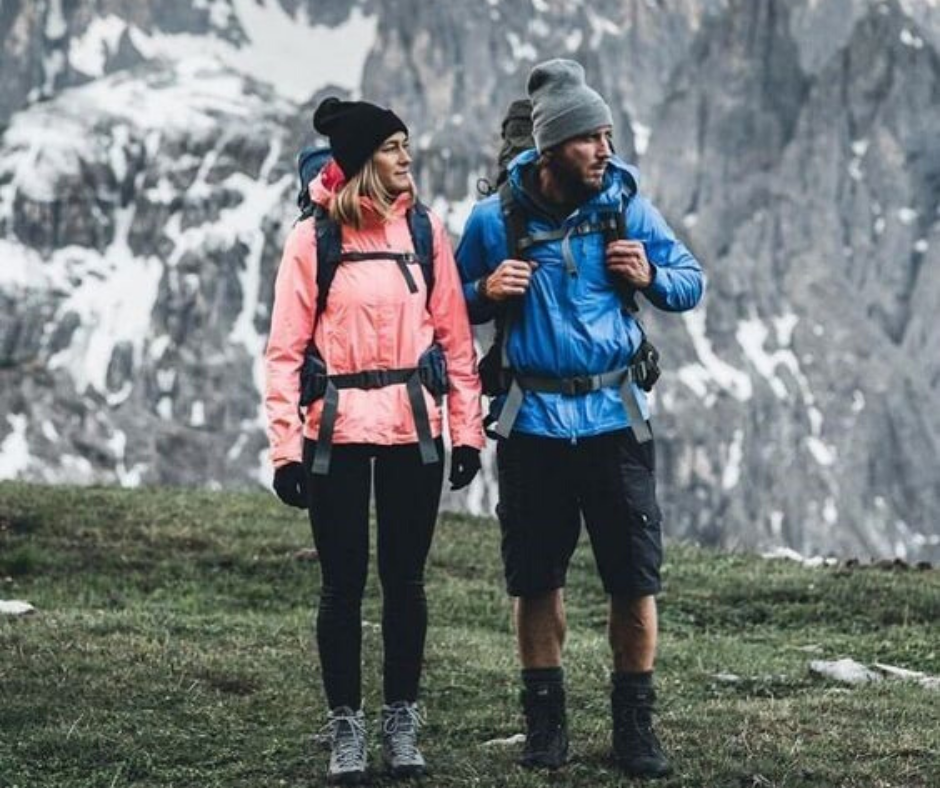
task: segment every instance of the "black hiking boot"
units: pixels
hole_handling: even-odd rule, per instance
[[[565,704],[565,694],[563,685],[559,683],[543,683],[522,689],[521,698],[526,721],[526,738],[523,752],[519,760],[520,764],[527,768],[557,769],[567,763],[568,747],[568,737]]]
[[[672,770],[653,728],[652,720],[655,698],[654,690],[650,687],[615,686],[611,696],[613,723],[613,750],[615,759],[622,770],[632,777],[651,778],[666,777]]]

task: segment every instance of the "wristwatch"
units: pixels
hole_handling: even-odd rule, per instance
[[[488,277],[485,275],[476,280],[474,287],[477,294],[482,300],[487,301],[491,300],[486,291],[486,285]]]

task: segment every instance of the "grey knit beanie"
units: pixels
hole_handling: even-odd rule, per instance
[[[612,116],[608,106],[600,95],[586,84],[584,68],[576,61],[565,59],[552,59],[535,66],[530,73],[527,84],[527,92],[532,101],[533,133],[537,148],[540,153],[570,138],[593,131],[603,126],[612,125]]]

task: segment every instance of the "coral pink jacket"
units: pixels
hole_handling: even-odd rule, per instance
[[[420,292],[411,294],[398,267],[392,261],[372,260],[339,265],[326,304],[312,336],[330,374],[416,366],[419,356],[436,340],[444,350],[451,387],[446,399],[451,444],[483,448],[481,393],[471,329],[450,242],[439,218],[432,214],[434,254],[434,286],[428,302],[425,282],[416,265],[412,274]],[[313,330],[317,293],[314,219],[310,218],[296,224],[288,236],[276,279],[274,305],[265,361],[267,374],[265,399],[272,463],[277,467],[302,458],[302,435],[316,440],[324,401],[320,400],[308,408],[304,425],[298,415],[299,369]],[[413,415],[404,384],[369,390],[342,389],[333,438],[334,443],[402,444],[418,442]],[[343,226],[343,251],[414,251],[405,213],[410,203],[409,195],[402,195],[395,201],[391,218],[385,224],[364,204],[366,220],[361,230]],[[334,194],[323,182],[330,181],[328,168],[310,185],[311,197],[320,205],[329,206]],[[434,437],[442,433],[442,412],[426,390],[425,397]]]

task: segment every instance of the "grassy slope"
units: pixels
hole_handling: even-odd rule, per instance
[[[0,486],[0,598],[29,599],[41,612],[22,619],[0,618],[0,786],[299,786],[320,784],[327,756],[313,741],[325,715],[315,660],[310,658],[310,623],[317,585],[317,565],[292,557],[310,541],[304,518],[263,494],[223,494],[189,491],[46,488],[3,482]],[[848,689],[808,675],[809,659],[851,656],[940,674],[940,578],[937,572],[813,569],[674,545],[668,553],[661,607],[663,636],[658,670],[662,736],[678,767],[668,786],[940,786],[940,695],[897,681]],[[567,666],[574,762],[557,776],[524,773],[513,765],[516,748],[483,748],[482,742],[519,732],[516,671],[507,603],[502,591],[496,526],[492,521],[446,515],[441,521],[428,573],[431,616],[424,697],[429,713],[424,748],[436,772],[425,784],[439,786],[627,785],[607,760],[608,716],[604,599],[586,549],[578,550],[569,580]],[[373,570],[364,615],[366,707],[373,720],[379,703],[380,617]],[[739,683],[722,683],[713,677],[724,670],[744,677]]]

